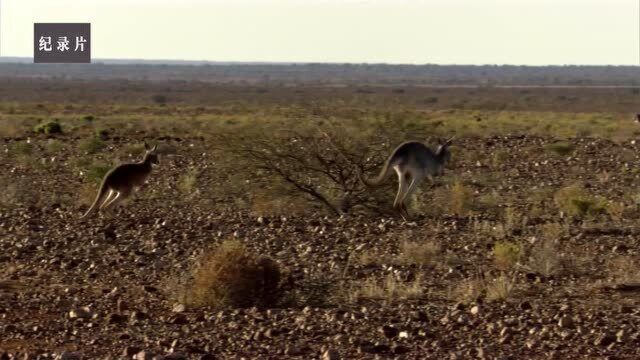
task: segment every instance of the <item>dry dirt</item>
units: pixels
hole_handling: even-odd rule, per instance
[[[171,141],[182,157],[165,157],[146,188],[111,218],[102,215],[79,221],[78,217],[86,207],[77,204],[78,193],[89,187],[86,178],[70,169],[70,158],[78,152],[75,138],[61,138],[66,147],[55,159],[38,155],[26,163],[4,156],[0,162],[0,172],[21,201],[0,208],[0,355],[0,359],[150,358],[181,359],[248,358],[283,359],[396,358],[469,359],[577,358],[640,359],[640,291],[633,286],[640,272],[637,262],[640,248],[637,206],[633,199],[637,193],[639,145],[584,138],[569,140],[577,147],[571,155],[559,156],[542,149],[554,139],[527,137],[496,137],[487,139],[459,139],[454,152],[461,155],[447,173],[463,181],[478,204],[483,195],[498,193],[498,205],[472,205],[467,215],[426,212],[406,221],[369,215],[349,215],[339,218],[321,215],[259,216],[224,203],[227,199],[188,200],[176,190],[176,179],[193,165],[204,170],[198,186],[203,188],[216,186],[215,162],[204,153],[202,139]],[[227,238],[239,238],[251,251],[272,257],[289,271],[297,296],[287,307],[238,309],[182,308],[175,297],[179,282],[202,250]],[[579,180],[590,193],[625,204],[619,219],[606,212],[584,219],[562,219],[553,202],[553,192]],[[494,264],[493,246],[498,240],[520,244],[527,254],[504,273],[514,288],[504,299],[489,299],[481,294],[474,298],[464,297],[465,284],[493,282],[502,273]],[[419,294],[411,298],[349,299],[367,279],[389,277],[401,284],[419,281]],[[546,276],[526,267],[530,250],[542,240],[544,224],[555,224],[561,229],[554,240],[558,246],[548,257],[559,263],[556,273]],[[393,263],[402,241],[433,242],[441,249],[428,265]],[[418,201],[429,204],[430,194],[452,186],[444,181],[424,191]],[[141,137],[110,142],[112,152],[124,143],[141,142]],[[537,204],[530,199],[539,191],[547,195]],[[361,262],[362,254],[373,254],[374,261]],[[4,147],[23,140],[4,139]],[[63,201],[53,195],[62,193],[70,196]],[[35,143],[44,146],[47,139],[36,138]]]

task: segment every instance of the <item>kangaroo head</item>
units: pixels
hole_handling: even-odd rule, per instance
[[[157,148],[157,144],[152,147],[151,147],[145,142],[144,144],[146,152],[145,153],[144,160],[142,160],[146,163],[153,164],[159,164],[159,161],[158,156],[156,152]]]
[[[438,160],[440,167],[440,175],[442,175],[444,168],[449,161],[450,163],[451,156],[451,152],[449,151],[449,147],[453,141],[453,137],[440,145],[439,145],[436,151],[436,156]]]

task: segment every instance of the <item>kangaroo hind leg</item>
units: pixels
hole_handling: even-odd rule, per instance
[[[400,213],[404,219],[403,209],[404,205],[402,201],[407,190],[407,183],[406,174],[400,170],[398,166],[393,169],[395,169],[398,175],[398,182],[399,180],[398,191],[396,197],[394,201],[393,208]]]

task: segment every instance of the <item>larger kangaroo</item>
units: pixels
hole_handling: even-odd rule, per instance
[[[112,169],[105,175],[93,204],[81,218],[84,218],[92,212],[100,201],[104,198],[104,200],[100,206],[99,210],[105,210],[113,206],[118,202],[130,196],[134,188],[143,185],[150,174],[152,170],[152,164],[159,164],[158,157],[156,153],[157,145],[151,148],[145,143],[146,152],[142,162],[121,164]]]
[[[448,149],[453,139],[453,137],[437,148],[435,152],[421,142],[411,141],[403,143],[395,149],[385,163],[380,173],[376,179],[372,180],[367,180],[359,171],[358,174],[361,182],[370,187],[382,185],[394,169],[398,176],[399,186],[393,207],[397,211],[404,217],[404,215],[409,215],[406,206],[406,202],[422,180],[426,177],[433,181],[434,177],[442,175],[446,164],[450,159],[451,155]]]

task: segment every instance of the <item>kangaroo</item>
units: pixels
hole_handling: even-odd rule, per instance
[[[128,163],[119,165],[110,170],[103,179],[96,197],[93,203],[87,211],[81,218],[84,218],[92,212],[100,201],[105,198],[98,210],[106,210],[130,196],[134,187],[138,187],[142,186],[152,171],[152,164],[159,164],[158,155],[156,154],[157,144],[152,148],[145,142],[145,146],[146,152],[142,161],[135,163]]]
[[[378,177],[373,180],[367,180],[359,170],[358,175],[361,182],[369,187],[382,185],[391,173],[392,168],[398,174],[399,186],[398,191],[393,206],[395,210],[399,212],[402,217],[406,219],[404,215],[409,215],[406,206],[406,202],[410,197],[422,180],[426,177],[432,182],[434,177],[443,175],[445,165],[450,159],[451,155],[448,149],[453,139],[453,137],[437,148],[435,152],[421,142],[411,141],[403,143],[395,149],[385,163]]]

